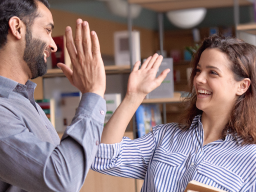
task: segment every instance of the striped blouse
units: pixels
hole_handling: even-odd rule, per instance
[[[224,190],[233,192],[237,191],[256,192],[256,145],[239,145],[243,140],[237,140],[231,135],[227,135],[224,140],[220,139],[203,146],[203,128],[200,114],[194,118],[194,119],[188,131],[181,131],[176,123],[172,123],[163,125],[159,125],[153,128],[153,131],[143,137],[134,140],[124,137],[120,143],[114,144],[101,144],[94,162],[91,168],[96,171],[105,174],[116,176],[140,179],[144,180],[141,192],[147,192],[155,191],[160,192],[183,192],[189,181],[194,180]]]

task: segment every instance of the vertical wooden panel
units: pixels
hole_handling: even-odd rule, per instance
[[[36,79],[30,80],[37,84],[37,86],[35,90],[34,95],[35,100],[39,100],[43,99],[43,78],[41,77],[37,77]]]

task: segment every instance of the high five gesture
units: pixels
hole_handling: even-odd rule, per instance
[[[79,89],[83,93],[90,92],[95,93],[103,97],[105,92],[106,86],[106,78],[103,61],[101,57],[99,40],[95,31],[90,32],[89,23],[78,18],[77,22],[75,42],[74,42],[71,28],[69,27],[66,28],[66,44],[68,52],[70,56],[73,67],[73,71],[68,67],[64,64],[60,63],[58,65],[62,70],[65,75],[73,85]]]

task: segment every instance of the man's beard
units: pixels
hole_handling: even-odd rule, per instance
[[[38,39],[34,39],[32,38],[32,34],[30,28],[31,27],[27,27],[25,38],[26,40],[26,45],[23,58],[24,60],[27,64],[30,70],[32,75],[31,79],[34,79],[38,77],[39,76],[43,76],[47,71],[47,65],[44,59],[44,51],[46,48],[46,43]]]

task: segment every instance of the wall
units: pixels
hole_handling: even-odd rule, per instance
[[[127,25],[125,24],[115,22],[107,20],[100,19],[92,17],[59,10],[51,9],[55,25],[53,32],[53,36],[59,36],[64,35],[66,26],[71,26],[73,30],[73,34],[75,33],[76,21],[77,18],[80,18],[89,22],[90,29],[96,31],[100,41],[101,47],[101,53],[104,55],[109,55],[114,56],[114,42],[113,35],[115,31],[120,31],[127,30]],[[149,56],[154,53],[153,47],[154,49],[154,40],[153,42],[155,31],[139,27],[134,27],[134,30],[140,31],[141,35],[141,57],[144,58]]]

